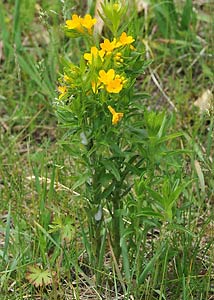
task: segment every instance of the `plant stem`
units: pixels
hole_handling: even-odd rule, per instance
[[[118,194],[117,193],[113,199],[113,205],[112,224],[112,230],[113,228],[112,235],[112,245],[117,262],[119,262],[120,254],[121,254],[120,239],[120,211],[119,211],[121,207],[120,206],[120,199]]]

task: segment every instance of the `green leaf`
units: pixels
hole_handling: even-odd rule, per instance
[[[36,287],[46,286],[51,284],[52,282],[52,278],[54,274],[50,274],[52,273],[48,270],[44,270],[42,269],[38,266],[31,266],[28,268],[28,272],[26,276],[27,280]]]
[[[173,217],[172,210],[172,205],[168,206],[166,210],[166,214],[168,221],[170,221],[171,223],[172,219],[172,215]]]
[[[151,208],[143,208],[142,212],[138,213],[136,216],[137,217],[151,217],[161,219],[163,220],[164,219],[163,215],[157,212],[156,212]]]
[[[163,205],[164,203],[164,198],[157,192],[146,186],[146,189],[149,193],[154,199],[155,200],[159,203]]]
[[[104,190],[101,195],[101,198],[99,199],[107,199],[110,194],[111,194],[114,189],[114,182],[113,182],[105,189]]]
[[[181,225],[174,224],[170,224],[169,226],[168,224],[168,229],[171,230],[173,229],[174,230],[182,231],[188,234],[193,237],[197,237],[196,236],[193,232]]]
[[[114,156],[126,157],[128,155],[122,151],[121,150],[119,146],[115,143],[112,142],[110,146],[111,148],[111,150]]]
[[[169,198],[169,203],[168,201],[169,206],[171,206],[172,208],[172,206],[180,195],[188,185],[192,182],[194,181],[192,180],[191,180],[187,182],[182,184],[175,189],[171,194]]]
[[[172,139],[179,137],[183,135],[183,133],[176,132],[178,133],[171,134],[163,137],[157,140],[157,144],[159,144]]]
[[[166,115],[164,115],[163,118],[161,126],[157,134],[158,138],[160,138],[160,140],[162,136],[164,131],[167,120]]]
[[[72,190],[74,190],[82,185],[86,182],[87,182],[88,178],[89,180],[89,175],[87,174],[83,174],[74,184],[72,187]]]
[[[120,174],[117,168],[114,163],[110,160],[106,160],[102,161],[102,163],[107,170],[112,174],[113,174],[117,181],[120,181]]]

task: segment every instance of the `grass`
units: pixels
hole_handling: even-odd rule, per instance
[[[115,260],[108,238],[105,256],[105,279],[99,288],[95,286],[93,275],[94,271],[88,263],[87,254],[91,251],[86,236],[86,217],[83,200],[78,192],[72,190],[77,170],[73,160],[64,149],[62,137],[65,131],[57,125],[56,119],[51,103],[56,95],[57,73],[59,69],[59,57],[65,53],[69,56],[78,57],[79,40],[72,44],[65,38],[60,27],[70,15],[71,11],[82,13],[93,8],[91,1],[40,1],[38,5],[35,1],[16,0],[14,4],[10,1],[0,4],[0,59],[0,186],[1,211],[0,220],[0,299],[122,299],[124,294],[126,299],[180,299],[184,300],[197,299],[213,299],[214,293],[213,203],[214,199],[213,160],[213,108],[207,113],[200,114],[194,103],[208,88],[213,93],[214,74],[213,63],[214,40],[213,36],[212,4],[208,2],[204,4],[194,3],[191,10],[191,1],[186,1],[186,7],[179,2],[169,7],[161,1],[151,1],[148,9],[133,13],[133,30],[137,33],[139,45],[143,41],[147,55],[153,58],[153,63],[139,81],[139,88],[151,95],[147,109],[166,110],[171,115],[172,131],[181,131],[185,134],[179,141],[180,147],[190,151],[182,156],[183,164],[183,172],[188,180],[194,179],[180,198],[177,212],[177,226],[171,232],[171,236],[163,230],[159,231],[152,230],[146,236],[138,232],[135,253],[131,253],[132,257],[132,270],[128,266],[126,242],[123,248],[123,255],[126,265],[124,273]],[[35,287],[28,279],[29,269],[33,265],[41,268],[38,272],[44,281],[51,277],[52,285]],[[137,279],[132,275],[142,264],[144,270]],[[142,252],[142,246],[145,254],[143,258],[137,255]],[[183,16],[176,20],[175,14]],[[42,268],[49,274],[45,277]],[[187,30],[191,19],[191,30]],[[185,231],[178,226],[185,225]]]

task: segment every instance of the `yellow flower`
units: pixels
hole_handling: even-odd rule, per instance
[[[76,29],[77,31],[82,32],[82,18],[75,14],[73,16],[72,14],[72,19],[70,20],[66,20],[66,26],[64,27],[68,27],[67,28],[72,30]]]
[[[114,39],[111,43],[108,39],[104,39],[104,41],[105,42],[101,43],[100,44],[101,49],[105,51],[109,54],[115,49],[116,45],[116,40]]]
[[[91,46],[91,52],[89,53],[85,53],[84,55],[84,59],[88,61],[90,65],[91,63],[92,65],[93,60],[96,60],[99,56],[101,59],[102,60],[105,53],[103,50],[98,50],[97,47],[93,46],[92,48]]]
[[[128,45],[134,42],[136,40],[131,36],[127,36],[127,35],[124,31],[121,35],[117,44],[117,47],[122,46]]]
[[[99,73],[99,78],[100,82],[106,85],[107,85],[114,79],[115,75],[115,71],[112,69],[108,70],[106,73],[104,70],[100,70]]]
[[[86,14],[84,18],[82,18],[79,16],[75,14],[73,16],[72,14],[72,19],[66,21],[66,27],[70,30],[76,30],[82,33],[84,32],[84,28],[86,28],[87,29],[90,34],[91,32],[91,30],[94,25],[95,24],[97,20],[94,18],[93,20],[92,17],[88,14]]]
[[[57,91],[58,89],[59,94],[60,92],[59,99],[60,99],[66,94],[67,90],[66,86],[58,86]]]
[[[118,93],[122,90],[123,86],[122,80],[119,78],[115,78],[115,79],[110,81],[106,86],[106,90],[110,93]]]
[[[108,106],[108,108],[112,115],[112,124],[115,125],[121,120],[124,114],[120,112],[116,112],[111,106]]]
[[[93,20],[92,17],[88,14],[85,15],[85,16],[81,21],[82,26],[87,29],[90,34],[91,32],[91,30],[94,25],[97,21],[95,18]]]
[[[71,81],[71,78],[65,74],[64,73],[63,79],[66,83],[67,82]]]

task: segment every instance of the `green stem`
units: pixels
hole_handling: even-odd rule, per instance
[[[120,205],[120,200],[119,195],[115,195],[114,199],[113,200],[113,205],[112,224],[112,230],[113,228],[112,235],[112,249],[113,247],[115,257],[117,262],[119,262],[120,254],[121,256],[120,238],[120,213],[119,209],[121,208]]]
[[[90,165],[88,166],[91,170],[92,175],[93,173],[92,179],[92,183],[88,186],[89,190],[88,191],[88,195],[90,198],[92,206],[93,207],[89,206],[90,214],[88,218],[89,226],[91,226],[91,228],[90,239],[92,243],[93,261],[95,270],[97,269],[99,260],[101,244],[102,240],[101,230],[102,228],[103,218],[101,218],[101,220],[96,221],[95,218],[95,214],[96,212],[92,209],[95,205],[97,206],[101,204],[99,200],[100,191],[100,187],[98,177],[97,167],[98,163],[98,159],[96,151],[95,151],[90,155],[89,159]],[[87,150],[90,151],[94,144],[94,142],[92,138],[87,146]],[[99,284],[99,278],[100,270],[97,271],[96,278],[97,284]]]

